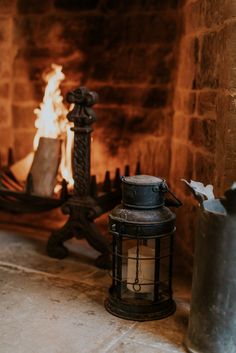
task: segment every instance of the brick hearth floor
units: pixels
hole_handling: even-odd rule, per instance
[[[138,322],[123,320],[115,317],[106,312],[103,306],[103,302],[110,284],[110,278],[107,272],[94,267],[92,260],[96,256],[96,252],[89,247],[85,241],[72,240],[67,244],[71,251],[71,256],[62,261],[49,258],[45,252],[46,237],[43,233],[35,235],[26,230],[22,233],[12,230],[0,230],[0,290],[1,294],[0,303],[1,316],[0,329],[0,353],[101,353],[124,353],[128,352],[137,353],[170,353],[185,352],[183,344],[184,336],[186,332],[189,309],[189,284],[184,280],[175,279],[174,285],[177,310],[175,314],[163,320],[147,322]]]

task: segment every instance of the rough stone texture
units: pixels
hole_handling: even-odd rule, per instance
[[[32,149],[28,140],[23,147],[19,147],[19,129],[24,129],[30,136],[34,127],[33,115],[29,112],[41,102],[43,93],[41,89],[44,85],[42,78],[43,72],[49,69],[52,63],[62,64],[66,79],[63,90],[63,94],[70,88],[83,84],[98,91],[101,97],[98,113],[105,115],[98,115],[101,135],[95,137],[106,155],[106,160],[112,160],[113,164],[109,163],[113,171],[118,166],[123,167],[122,159],[124,148],[130,145],[130,141],[138,141],[141,132],[145,132],[144,141],[149,140],[150,131],[156,137],[161,136],[162,140],[154,142],[158,152],[163,153],[163,160],[154,157],[156,165],[143,164],[143,172],[159,171],[164,177],[168,177],[170,154],[171,110],[177,53],[176,49],[179,32],[179,6],[177,1],[142,1],[120,2],[104,0],[75,1],[53,0],[43,2],[17,0],[10,5],[1,0],[0,7],[7,13],[6,17],[0,19],[0,45],[8,46],[14,59],[9,68],[7,60],[0,64],[0,72],[5,77],[11,77],[10,97],[6,97],[12,103],[11,116],[17,159]],[[139,142],[136,155],[145,156],[150,146]],[[132,159],[134,146],[126,159],[126,163],[137,163]],[[93,160],[99,154],[94,152]],[[166,147],[160,145],[164,140]],[[100,164],[97,159],[94,164]],[[146,157],[140,157],[145,161]]]
[[[204,119],[204,120],[196,118],[192,118],[190,122],[189,133],[189,139],[192,143],[194,145],[201,148],[205,149],[210,152],[214,152],[215,150],[216,138],[216,124],[215,120],[208,120]]]
[[[28,101],[34,102],[34,108],[36,107],[38,102],[42,99],[44,92],[42,85],[43,84],[37,83],[35,83],[31,81],[26,82],[24,81],[22,82],[18,81],[18,82],[14,84],[13,91],[13,97],[14,103],[18,104],[24,102],[30,102]],[[31,106],[31,108],[31,115],[33,111]],[[32,127],[32,122],[31,125]]]
[[[217,196],[235,180],[236,132],[235,122],[236,104],[235,77],[236,47],[236,9],[234,0],[203,0],[169,1],[143,0],[132,1],[96,0],[80,1],[53,0],[41,2],[22,0],[10,1],[0,0],[0,45],[1,57],[7,59],[0,61],[0,100],[1,112],[0,121],[1,155],[5,161],[9,145],[14,145],[16,158],[21,158],[31,151],[34,132],[34,116],[31,112],[42,100],[44,84],[42,78],[43,72],[49,69],[52,62],[63,65],[66,80],[62,87],[63,94],[78,85],[86,85],[100,93],[100,103],[97,107],[98,120],[92,146],[92,172],[97,174],[99,180],[103,179],[105,167],[113,172],[118,165],[123,169],[129,162],[134,173],[137,159],[141,161],[143,172],[161,176],[170,180],[172,188],[184,202],[184,211],[179,211],[178,226],[178,242],[191,261],[193,246],[193,221],[196,215],[191,197],[180,183],[181,178],[190,178],[214,184]],[[6,130],[8,135],[3,135]]]
[[[127,352],[168,353],[185,353],[183,342],[187,327],[187,320],[189,313],[189,282],[177,276],[174,283],[174,294],[177,305],[177,312],[168,318],[158,321],[140,323],[120,319],[106,312],[103,303],[107,295],[111,280],[108,272],[97,269],[93,265],[94,258],[98,255],[83,241],[70,241],[69,246],[73,254],[63,261],[49,258],[45,254],[46,237],[39,233],[26,232],[20,233],[9,231],[0,231],[0,270],[1,274],[0,285],[1,302],[0,307],[2,320],[0,326],[1,353],[26,353],[33,349],[39,353],[63,352],[68,350],[72,353],[106,353],[110,352],[121,353]]]
[[[12,36],[12,22],[11,18],[5,17],[1,17],[0,24],[0,45],[9,45],[11,44]]]
[[[9,103],[4,102],[4,100],[0,100],[0,113],[1,111],[0,120],[0,126],[3,127],[10,127],[10,120]]]
[[[15,11],[15,1],[0,0],[0,51],[1,55],[0,66],[0,132],[0,160],[3,165],[7,162],[8,149],[13,146],[13,132],[11,128],[12,124],[11,107],[12,73],[12,65],[14,53],[14,49],[12,43],[13,22],[12,18]]]
[[[222,196],[225,189],[230,187],[232,182],[236,180],[236,165],[235,161],[236,149],[235,90],[236,86],[235,73],[235,44],[236,40],[235,21],[236,8],[233,0],[218,0],[213,2],[205,0],[190,0],[185,3],[183,10],[184,33],[181,39],[178,70],[174,101],[174,117],[172,141],[171,180],[179,196],[184,201],[184,209],[177,212],[177,239],[186,262],[190,263],[193,252],[193,238],[197,207],[194,203],[193,199],[179,182],[180,178],[190,179],[213,184],[216,196]]]
[[[51,1],[49,0],[47,2],[41,1],[40,2],[32,0],[18,0],[17,3],[17,10],[22,14],[32,14],[36,13],[36,14],[40,13],[44,13],[50,10],[51,5]]]
[[[17,0],[0,0],[0,3],[1,15],[3,14],[5,14],[3,15],[8,14],[8,15],[13,13],[15,9],[16,1]]]
[[[32,129],[32,126],[34,126],[35,119],[36,117],[33,111],[34,111],[35,104],[34,106],[33,104],[30,106],[18,106],[13,104],[12,107],[12,114],[13,124],[15,128],[15,129],[30,128]]]
[[[201,90],[198,95],[198,101],[197,114],[199,114],[199,116],[204,116],[204,118],[210,118],[214,119],[216,114],[217,96],[217,95],[216,91],[205,91],[201,92]]]
[[[0,99],[3,98],[7,98],[7,100],[10,96],[10,86],[9,82],[1,82],[0,85]]]

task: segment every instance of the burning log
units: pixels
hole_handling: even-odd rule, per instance
[[[49,197],[53,195],[54,190],[56,183],[57,175],[60,161],[61,149],[61,140],[57,139],[41,137],[39,141],[38,147],[35,153],[34,159],[30,171],[31,176],[32,174],[32,194],[45,197]]]

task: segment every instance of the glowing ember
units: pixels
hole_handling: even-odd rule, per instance
[[[73,143],[73,134],[70,129],[71,126],[66,117],[68,110],[63,103],[63,98],[59,87],[61,82],[64,80],[65,76],[62,71],[62,66],[52,64],[52,71],[45,75],[44,79],[47,84],[45,90],[43,101],[40,105],[40,108],[35,109],[34,112],[37,117],[35,123],[37,130],[34,140],[34,150],[37,149],[40,137],[58,138],[62,139],[62,146],[61,144],[62,152],[61,161],[59,171],[62,177],[71,185],[73,185],[71,158],[71,154]]]

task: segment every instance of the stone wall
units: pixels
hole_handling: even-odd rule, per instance
[[[11,108],[12,86],[12,74],[13,76],[12,68],[14,53],[12,46],[13,28],[13,24],[12,13],[14,10],[14,4],[9,1],[5,0],[0,0],[0,51],[1,55],[0,66],[0,140],[1,162],[4,165],[7,161],[8,148],[13,146],[13,134],[12,127]]]
[[[214,185],[214,189],[217,196],[222,196],[225,188],[229,188],[236,177],[236,107],[235,103],[236,85],[235,67],[236,57],[236,22],[235,18],[236,10],[235,2],[230,0],[219,0],[215,1],[201,0],[187,0],[183,10],[183,18],[184,28],[180,46],[179,64],[174,101],[174,109],[172,145],[172,159],[170,173],[173,187],[184,202],[184,207],[178,211],[178,244],[185,255],[186,261],[190,262],[193,255],[195,223],[197,206],[193,202],[193,198],[180,183],[181,178],[197,180],[206,184],[210,183]]]
[[[106,167],[113,169],[117,166],[123,166],[127,163],[135,164],[140,158],[145,172],[168,177],[170,158],[170,138],[172,126],[172,108],[173,86],[176,69],[177,41],[179,31],[178,0],[160,1],[142,1],[82,0],[78,1],[54,0],[43,1],[29,0],[12,0],[8,2],[1,0],[0,6],[7,11],[7,17],[11,24],[12,37],[7,33],[13,47],[12,96],[11,102],[12,112],[8,112],[12,119],[15,154],[17,159],[24,157],[31,149],[33,136],[35,132],[33,109],[38,106],[43,94],[42,73],[54,63],[63,65],[66,78],[62,92],[82,84],[96,90],[100,95],[100,103],[97,109],[99,119],[93,142],[93,171]]]
[[[135,0],[131,1],[99,0],[50,0],[46,1],[26,0],[0,0],[0,48],[1,52],[0,73],[0,124],[1,156],[6,160],[7,148],[12,145],[17,159],[24,157],[32,148],[32,142],[35,131],[33,110],[42,100],[44,84],[41,74],[54,63],[63,65],[66,78],[62,88],[64,93],[69,89],[81,85],[86,85],[100,94],[100,102],[97,107],[98,121],[93,140],[93,172],[98,173],[106,168],[114,170],[117,165],[122,167],[127,163],[131,163],[131,168],[140,158],[143,172],[166,177],[171,181],[171,187],[184,202],[184,206],[177,213],[178,225],[177,242],[179,250],[189,264],[192,258],[196,215],[196,205],[181,183],[180,178],[192,179],[213,184],[217,195],[222,195],[224,189],[230,186],[236,176],[236,150],[235,87],[236,37],[235,6],[233,0],[187,0],[183,5],[178,0]]]

